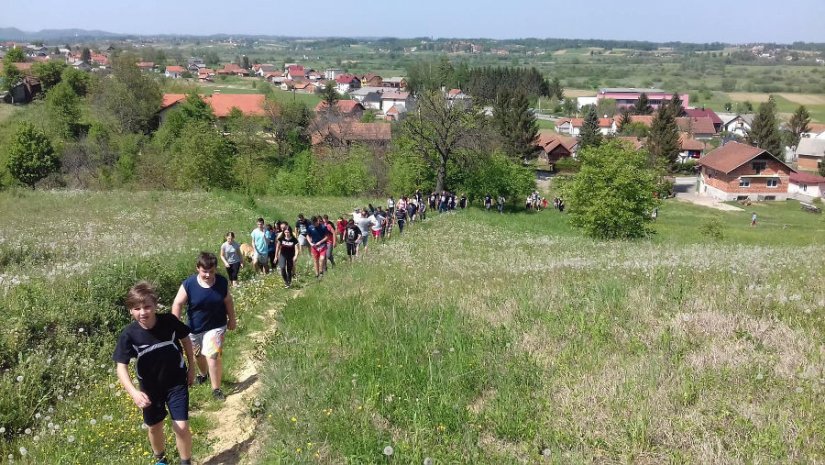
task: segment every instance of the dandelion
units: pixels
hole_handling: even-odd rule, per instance
[[[764,376],[763,375],[762,373],[758,373],[756,377],[757,380],[762,380]]]
[[[394,452],[394,451],[393,447],[388,445],[383,450],[383,454],[388,457],[392,456]]]
[[[26,435],[30,435],[32,432],[31,428],[26,428],[24,431],[24,432]]]
[[[9,454],[8,457],[9,462],[13,462],[14,458],[14,455],[13,454]]]
[[[549,457],[551,454],[551,450],[548,448],[546,448],[542,450],[541,455],[545,457]]]
[[[35,417],[36,419],[40,419],[42,415],[39,412],[35,414]]]
[[[79,329],[78,327],[78,331],[79,333],[83,333],[84,332],[84,328],[80,327]]]
[[[75,437],[73,435],[69,435],[67,438],[67,440],[70,444],[71,443],[75,441]]]
[[[33,435],[33,441],[38,442],[40,439],[39,435],[35,435],[34,437]]]
[[[6,430],[5,427],[0,427],[0,434],[4,434]]]
[[[434,460],[432,458],[428,457],[426,457],[423,461],[423,465],[432,465],[434,464]]]
[[[295,417],[291,417],[290,421],[294,423],[297,422],[297,418]]]
[[[16,381],[19,383],[23,381],[24,377],[21,375],[20,375],[16,377]]]
[[[96,419],[91,419],[90,422],[91,425],[93,426],[97,424],[97,423]]]
[[[26,456],[28,452],[26,448],[21,446],[19,449],[21,456]]]

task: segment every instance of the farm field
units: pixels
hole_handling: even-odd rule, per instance
[[[654,238],[636,242],[603,242],[582,238],[558,212],[489,214],[477,209],[432,217],[384,245],[371,245],[368,255],[353,265],[339,265],[319,283],[300,283],[300,293],[290,297],[274,276],[252,281],[247,271],[237,296],[241,328],[228,336],[226,382],[237,381],[237,352],[247,348],[266,355],[260,398],[248,409],[261,421],[255,458],[261,463],[382,463],[387,445],[396,463],[422,463],[428,456],[438,463],[592,463],[646,461],[651,463],[816,462],[825,459],[822,443],[825,391],[821,349],[825,287],[822,279],[825,221],[789,202],[753,205],[761,224],[749,228],[750,211],[727,213],[670,201],[662,206]],[[200,249],[215,250],[226,230],[235,230],[242,241],[256,217],[294,219],[298,212],[340,215],[369,199],[269,197],[253,199],[222,193],[12,191],[0,193],[0,272],[1,362],[9,369],[0,376],[0,426],[4,427],[3,457],[13,453],[16,463],[145,462],[148,449],[136,409],[117,387],[109,358],[115,334],[126,321],[119,299],[135,279],[155,280],[167,305]],[[193,388],[196,458],[211,452],[211,415],[220,408],[199,387]],[[251,347],[249,336],[275,323],[278,330],[264,347]],[[723,238],[713,239],[701,231],[710,219],[720,220]],[[40,233],[43,224],[62,225],[46,237]],[[274,306],[281,308],[274,319],[258,317]]]

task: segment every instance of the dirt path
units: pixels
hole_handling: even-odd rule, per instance
[[[227,391],[227,399],[219,410],[202,413],[208,420],[211,426],[208,432],[208,441],[212,446],[212,453],[199,463],[206,465],[223,465],[249,463],[246,457],[255,456],[248,452],[256,447],[255,436],[258,420],[252,413],[262,388],[259,376],[265,353],[265,347],[277,331],[276,317],[284,308],[287,301],[301,295],[302,291],[298,290],[291,293],[286,300],[254,316],[265,323],[264,330],[251,333],[247,336],[251,342],[242,352],[240,359],[242,367],[237,376],[237,381]]]

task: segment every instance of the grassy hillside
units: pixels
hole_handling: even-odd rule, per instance
[[[801,212],[794,201],[754,207],[761,219],[759,227],[749,228],[749,211],[726,213],[670,202],[661,209],[656,237],[649,241],[604,243],[583,238],[556,212],[499,215],[473,211],[436,217],[415,229],[401,241],[381,246],[346,272],[333,275],[287,306],[278,324],[283,334],[270,349],[263,463],[432,463],[570,463],[809,463],[823,460],[823,353],[821,344],[825,323],[819,309],[824,305],[822,217]],[[711,239],[702,232],[713,217],[722,222],[722,240]]]

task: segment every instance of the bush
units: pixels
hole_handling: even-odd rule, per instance
[[[466,191],[470,201],[482,198],[488,194],[496,197],[502,194],[506,199],[521,198],[535,189],[535,175],[532,169],[524,166],[499,152],[495,152],[487,160],[482,160],[469,170],[462,186]]]
[[[703,222],[700,226],[700,233],[704,236],[711,239],[716,240],[720,240],[724,239],[724,229],[722,222],[717,218],[712,218]]]
[[[658,204],[658,200],[653,197],[657,187],[657,175],[648,165],[648,154],[644,151],[636,151],[616,141],[612,141],[598,147],[591,147],[580,152],[581,170],[562,186],[562,191],[568,202],[571,219],[571,224],[582,229],[590,236],[603,239],[632,238],[642,237],[653,233],[649,225],[652,220],[650,213]]]

